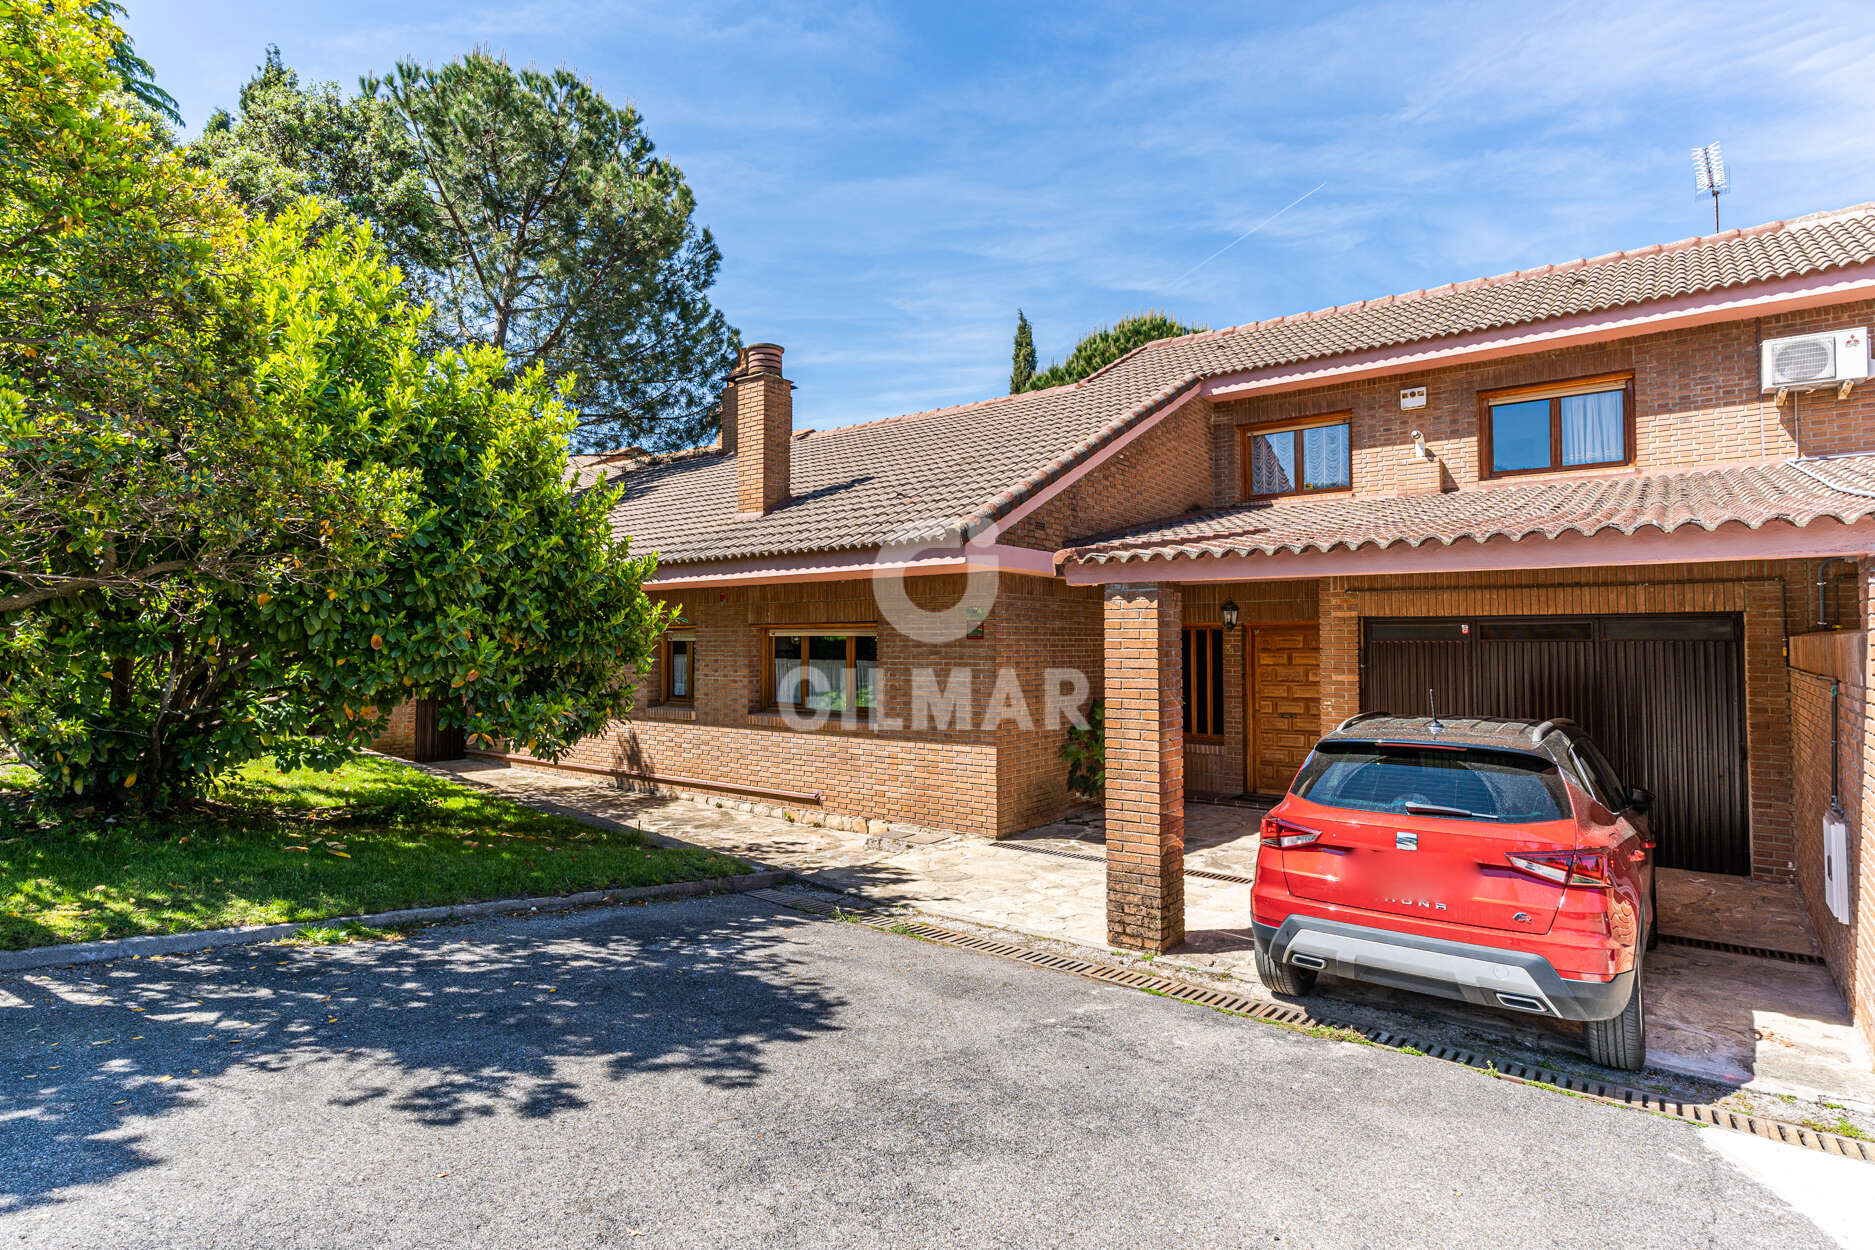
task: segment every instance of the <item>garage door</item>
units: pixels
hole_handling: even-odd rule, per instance
[[[1736,615],[1632,616],[1370,620],[1365,622],[1361,710],[1425,714],[1428,689],[1435,690],[1441,714],[1542,719],[1567,716],[1586,728],[1630,785],[1642,785],[1656,794],[1655,820],[1661,865],[1707,872],[1749,874],[1750,859],[1745,747],[1741,623]]]

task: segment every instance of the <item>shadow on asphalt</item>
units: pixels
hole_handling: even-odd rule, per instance
[[[556,920],[427,930],[413,942],[373,942],[309,949],[270,946],[41,972],[0,982],[0,1213],[56,1201],[61,1187],[95,1183],[163,1161],[142,1151],[135,1123],[196,1106],[191,1086],[236,1069],[287,1072],[326,1088],[329,1106],[385,1108],[438,1129],[485,1117],[546,1118],[587,1104],[579,1083],[562,1075],[563,1060],[599,1058],[609,1080],[680,1069],[717,1088],[745,1088],[763,1080],[766,1051],[836,1029],[845,999],[800,969],[784,944],[806,919],[713,901],[587,911]]]

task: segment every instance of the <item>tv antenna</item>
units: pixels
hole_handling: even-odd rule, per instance
[[[1707,145],[1691,149],[1691,156],[1695,174],[1696,194],[1704,195],[1708,194],[1712,197],[1714,217],[1714,233],[1719,232],[1719,196],[1729,191],[1729,183],[1720,143],[1715,141]]]

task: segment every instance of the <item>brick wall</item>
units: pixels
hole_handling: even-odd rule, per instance
[[[1479,482],[1479,392],[1616,372],[1634,372],[1636,469],[1684,468],[1724,460],[1773,460],[1798,454],[1821,455],[1875,449],[1875,385],[1860,386],[1844,401],[1829,393],[1811,393],[1781,407],[1759,390],[1759,344],[1767,338],[1875,323],[1875,300],[1794,314],[1726,323],[1465,365],[1216,404],[1213,424],[1214,500],[1223,505],[1241,498],[1240,427],[1351,410],[1350,440],[1354,495],[1401,495],[1423,489],[1423,464],[1410,460],[1411,430],[1421,430],[1439,460],[1445,489]],[[1399,410],[1399,390],[1424,385],[1429,393],[1426,407],[1406,413]]]
[[[812,819],[882,820],[995,836],[1053,820],[1079,803],[1067,790],[1059,753],[1066,729],[1047,720],[1048,669],[1085,673],[1088,692],[1075,702],[1078,713],[1100,692],[1101,638],[1099,595],[1046,579],[1010,575],[1000,579],[980,637],[925,643],[894,625],[869,580],[700,589],[680,604],[696,639],[693,704],[660,706],[652,696],[663,684],[656,667],[640,682],[640,704],[630,719],[580,744],[562,763],[672,779],[678,788],[721,791],[764,800]],[[862,727],[795,728],[765,703],[763,660],[770,628],[874,625],[879,638],[879,720]],[[966,588],[962,576],[910,577],[901,583],[913,604],[933,612],[957,603]],[[958,694],[952,718],[912,724],[914,676],[927,669],[945,694]],[[817,801],[762,792],[820,793]]]
[[[1804,635],[1791,639],[1790,706],[1794,760],[1793,807],[1798,885],[1823,952],[1859,1026],[1875,1045],[1875,917],[1867,901],[1875,896],[1875,856],[1868,855],[1862,836],[1866,818],[1864,802],[1875,803],[1865,783],[1865,745],[1875,740],[1875,728],[1870,725],[1865,632]],[[1850,900],[1854,924],[1843,925],[1828,911],[1824,886],[1822,823],[1828,814],[1831,791],[1831,679],[1839,683],[1835,721],[1842,817],[1849,827]]]
[[[1074,703],[1081,715],[1102,692],[1104,657],[1101,601],[1096,592],[1035,578],[1005,578],[990,619],[999,671],[1012,672],[1023,690],[1042,690],[1050,669],[1084,675],[1086,694]],[[998,759],[998,833],[1016,832],[1053,819],[1067,810],[1085,803],[1066,788],[1066,767],[1060,756],[1067,729],[1047,725],[1045,705],[1032,709],[1032,725],[1005,723],[996,735]]]
[[[1184,935],[1183,858],[1183,722],[1181,676],[1181,600],[1178,586],[1118,585],[1105,588],[1106,748],[1106,856],[1108,939],[1113,945],[1136,950],[1163,951],[1181,942]]]
[[[1190,509],[1210,507],[1212,475],[1209,402],[1199,398],[1190,401],[1010,529],[1003,540],[1015,545],[1054,550],[1086,537],[1170,517]]]
[[[1875,1046],[1875,854],[1869,854],[1860,836],[1861,831],[1875,828],[1875,787],[1863,784],[1856,809],[1860,818],[1854,822],[1857,850],[1851,882],[1851,903],[1857,922],[1852,940],[1854,980],[1850,996],[1865,1034]],[[1870,665],[1869,648],[1865,647],[1862,668],[1863,706],[1861,719],[1863,732],[1858,757],[1860,771],[1864,779],[1875,764],[1875,710],[1869,706],[1869,691],[1875,691],[1875,666]],[[1862,559],[1857,566],[1860,621],[1864,634],[1875,633],[1875,559]]]
[[[382,727],[371,745],[372,749],[382,753],[404,759],[413,758],[415,749],[414,732],[415,701],[407,701],[382,714]]]
[[[1321,725],[1324,731],[1359,710],[1361,620],[1368,617],[1737,612],[1743,616],[1746,713],[1753,877],[1790,881],[1794,862],[1789,684],[1783,658],[1789,604],[1808,603],[1810,562],[1735,562],[1723,563],[1330,579],[1320,581]]]

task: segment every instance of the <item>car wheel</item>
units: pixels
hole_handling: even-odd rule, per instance
[[[1586,1050],[1592,1061],[1603,1066],[1630,1071],[1641,1069],[1645,1062],[1645,1029],[1643,998],[1643,977],[1637,959],[1636,972],[1631,985],[1629,998],[1619,1013],[1610,1019],[1590,1021],[1585,1026]]]
[[[1256,967],[1260,979],[1271,992],[1286,996],[1302,996],[1313,992],[1318,975],[1315,970],[1299,968],[1291,964],[1279,963],[1271,957],[1267,951],[1259,947],[1256,952]]]

